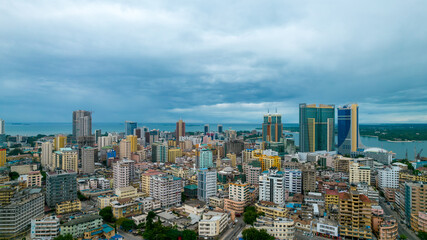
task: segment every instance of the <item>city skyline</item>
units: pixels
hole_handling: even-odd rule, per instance
[[[64,0],[55,8],[47,1],[33,2],[11,1],[0,8],[0,33],[3,37],[0,46],[0,87],[3,91],[0,97],[0,117],[9,122],[67,122],[71,111],[78,109],[94,110],[94,118],[115,122],[131,119],[144,122],[176,122],[180,117],[188,122],[255,122],[268,110],[278,109],[284,118],[282,122],[298,122],[298,104],[303,102],[333,104],[337,106],[355,102],[360,105],[361,123],[427,122],[426,90],[427,84],[425,80],[427,56],[420,49],[426,48],[427,34],[419,23],[427,20],[423,10],[417,3],[402,3],[388,4],[367,2],[325,4],[314,2],[301,3],[277,1],[266,3],[241,1],[231,4],[227,1],[205,4],[196,3],[148,2],[119,3],[111,1],[101,1],[85,4]],[[240,9],[238,15],[231,9]]]

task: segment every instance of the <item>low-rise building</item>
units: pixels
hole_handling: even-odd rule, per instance
[[[263,230],[262,229],[266,230],[268,234],[272,236],[276,239],[287,240],[293,240],[295,237],[295,224],[294,220],[287,218],[278,218],[274,219],[265,217],[259,217],[255,223],[254,222],[254,227],[259,230]]]
[[[412,217],[412,223],[411,225],[415,232],[420,232],[418,231],[427,232],[427,213],[425,212],[418,212],[418,214],[413,214]]]
[[[81,201],[77,199],[78,200],[70,201],[66,201],[56,205],[56,214],[60,215],[62,214],[74,212],[81,211],[82,206],[81,205]]]
[[[214,207],[223,208],[224,206],[224,200],[223,198],[215,197],[209,197],[209,206],[216,208]]]
[[[209,211],[211,212],[207,212],[202,215],[202,219],[199,221],[198,228],[199,235],[202,237],[215,237],[221,234],[223,231],[227,226],[228,220],[228,215],[225,213],[217,212]]]
[[[115,195],[119,196],[117,197],[120,198],[133,198],[137,197],[137,189],[132,186],[127,186],[129,187],[116,188],[115,191]]]
[[[60,220],[55,216],[47,216],[43,217],[40,217],[32,219],[31,220],[31,239],[40,240],[48,240],[52,239],[56,237],[60,234]]]
[[[385,219],[379,224],[378,240],[393,240],[397,239],[398,235],[398,223],[393,219]]]
[[[60,229],[61,235],[71,234],[74,238],[81,238],[83,237],[86,230],[89,229],[100,228],[102,225],[102,217],[99,215],[86,215],[81,217],[80,217],[63,224]]]
[[[255,204],[256,209],[258,212],[262,212],[267,217],[275,219],[278,218],[285,218],[289,216],[288,209],[284,207],[282,207],[277,204],[270,202],[263,201],[259,201],[259,202]]]
[[[142,214],[143,208],[143,203],[139,201],[136,201],[131,198],[125,198],[123,199],[118,199],[110,203],[112,208],[113,216],[117,219],[125,217],[125,218],[133,216]]]
[[[338,223],[332,220],[324,218],[320,218],[316,223],[316,235],[327,237],[331,237],[336,238],[339,236],[339,228]]]

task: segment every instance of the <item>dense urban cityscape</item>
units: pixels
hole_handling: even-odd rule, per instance
[[[101,129],[92,130],[92,111],[79,110],[72,112],[72,133],[34,136],[9,135],[4,120],[0,120],[0,192],[0,239],[245,239],[378,239],[382,240],[427,238],[427,158],[422,157],[422,148],[414,160],[397,159],[393,151],[363,145],[359,130],[359,105],[353,104],[339,106],[320,104],[299,104],[299,142],[295,143],[294,133],[283,129],[282,114],[268,112],[260,118],[259,127],[250,131],[239,131],[224,128],[222,124],[207,124],[198,132],[187,132],[185,120],[177,120],[175,132],[152,129],[132,121],[125,121],[123,132],[106,132]]]

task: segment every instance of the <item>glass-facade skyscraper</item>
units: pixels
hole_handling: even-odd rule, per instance
[[[125,121],[125,133],[126,137],[128,135],[133,135],[134,133],[134,129],[138,128],[137,127],[137,122],[129,121]]]
[[[360,140],[359,127],[359,116],[358,112],[359,108],[357,104],[349,104],[338,108],[338,153],[343,154],[350,155],[354,152],[361,151],[364,147]]]
[[[279,142],[283,136],[283,131],[282,116],[279,114],[267,114],[265,115],[264,116],[264,121],[262,125],[262,138],[264,142]]]
[[[317,107],[316,104],[308,104],[303,103],[299,105],[299,110],[300,146],[300,151],[303,152],[328,151],[333,151],[335,147],[334,135],[335,123],[335,105],[327,105],[321,104]]]

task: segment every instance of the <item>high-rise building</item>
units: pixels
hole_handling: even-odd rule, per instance
[[[156,175],[151,176],[150,187],[150,197],[154,197],[153,198],[161,201],[162,207],[171,207],[181,203],[182,182],[181,178],[172,175],[166,174]]]
[[[46,204],[51,208],[56,206],[56,205],[66,201],[72,201],[77,199],[77,172],[60,170],[56,169],[55,172],[47,172],[46,185]]]
[[[96,148],[88,147],[86,147],[82,149],[82,173],[85,174],[93,174],[95,169],[95,163],[97,159],[98,155],[98,153]]]
[[[208,168],[213,167],[213,156],[212,151],[208,149],[203,148],[199,150],[198,163],[198,167],[201,168]]]
[[[282,116],[279,114],[269,114],[271,113],[264,115],[264,121],[262,125],[262,140],[268,142],[279,142],[282,137],[283,139],[283,131]]]
[[[423,213],[427,212],[427,183],[423,182],[406,182],[404,186],[404,198],[403,202],[404,208],[404,216],[408,225],[412,228],[416,228],[418,224],[415,223],[417,219],[420,211]]]
[[[164,173],[159,171],[153,170],[149,170],[141,174],[141,189],[142,193],[146,195],[147,197],[150,193],[150,188],[152,176],[159,175],[163,174]]]
[[[223,125],[219,124],[217,126],[217,132],[219,133],[223,133]]]
[[[180,141],[180,137],[185,137],[185,123],[184,121],[180,119],[177,123],[176,121],[176,128],[175,132],[176,140],[179,141]]]
[[[50,168],[51,167],[53,163],[52,162],[52,158],[53,146],[51,142],[43,142],[42,145],[41,159],[41,163],[42,167],[46,168]]]
[[[285,176],[282,172],[275,169],[270,169],[267,171],[263,171],[259,177],[259,200],[262,201],[272,202],[280,205],[284,205],[285,201]]]
[[[102,136],[102,132],[101,129],[97,129],[96,131],[95,129],[95,140],[98,145],[98,138]]]
[[[303,192],[305,193],[314,192],[317,190],[316,179],[316,170],[314,165],[305,165],[305,166],[302,170],[302,184]]]
[[[130,185],[134,178],[135,172],[134,160],[124,159],[114,163],[113,168],[114,189],[130,186]]]
[[[56,135],[54,139],[53,146],[55,151],[59,151],[60,149],[65,147],[67,143],[67,137],[63,135],[57,135],[57,137]]]
[[[261,164],[262,171],[266,171],[270,169],[271,168],[275,168],[279,170],[281,170],[281,159],[278,155],[278,153],[270,150],[266,150],[264,151],[263,151],[261,156],[259,156],[259,160]]]
[[[91,112],[82,110],[78,110],[73,112],[73,138],[77,140],[80,137],[87,137],[92,135],[92,119]]]
[[[137,127],[137,122],[129,121],[125,121],[125,133],[126,137],[128,135],[133,135],[134,133],[134,129],[138,128]]]
[[[232,212],[241,214],[244,212],[244,208],[246,207],[249,202],[249,183],[243,183],[239,181],[238,182],[229,184],[229,198],[224,199],[224,209],[229,211]]]
[[[0,119],[0,134],[5,134],[5,121],[2,119]]]
[[[315,104],[308,105],[304,103],[299,105],[299,116],[300,138],[299,137],[300,145],[300,152],[330,151],[334,150],[335,140],[334,142],[335,136],[335,105],[327,105],[321,104],[318,106]]]
[[[356,191],[350,191],[350,193],[344,192],[339,193],[339,209],[338,220],[340,225],[339,230],[340,236],[344,236],[349,238],[362,239],[372,239],[372,231],[371,218],[372,214],[371,203],[370,199],[366,196]]]
[[[122,139],[120,142],[119,147],[120,147],[120,151],[119,155],[121,159],[126,158],[130,158],[131,156],[131,142],[126,139]]]
[[[71,170],[75,172],[78,172],[78,151],[70,148],[62,148],[61,151],[55,151],[52,155],[52,161],[53,165],[49,169],[54,169],[58,168],[64,170]]]
[[[0,149],[0,167],[4,167],[6,163],[6,149]]]
[[[256,185],[260,184],[259,183],[259,178],[261,171],[260,163],[258,166],[253,166],[255,165],[247,164],[249,165],[245,165],[244,170],[246,177],[246,181],[251,184]]]
[[[112,136],[102,136],[98,138],[98,150],[101,150],[103,147],[110,146],[114,143],[113,142]]]
[[[228,159],[229,157],[230,161],[232,167],[236,167],[237,165],[237,159],[236,154],[232,153],[228,153],[227,156]]]
[[[356,152],[359,150],[364,148],[363,144],[361,143],[359,129],[359,108],[357,104],[349,104],[338,108],[338,152],[341,154],[346,154],[350,155],[352,152]]]
[[[371,177],[371,172],[370,167],[364,166],[360,166],[359,163],[354,162],[350,162],[349,171],[349,180],[350,184],[366,183],[369,185],[370,185]]]
[[[207,135],[205,134],[209,133],[209,124],[205,124],[204,127],[204,134]]]
[[[392,168],[381,169],[383,170],[378,170],[378,187],[383,190],[387,188],[391,188],[396,189],[399,187],[399,175],[400,167],[394,166],[390,167]]]
[[[207,202],[209,201],[209,197],[216,196],[217,192],[217,172],[214,170],[209,169],[205,168],[200,168],[202,169],[199,169],[197,178],[198,182],[198,199],[201,201]]]
[[[31,219],[36,217],[43,216],[44,212],[44,196],[40,189],[28,188],[14,193],[12,198],[10,199],[10,203],[6,205],[0,207],[0,239],[23,239],[27,235],[30,228]]]
[[[138,147],[137,136],[135,135],[128,135],[126,138],[126,140],[130,142],[130,149],[131,153],[134,153],[138,151]]]
[[[182,150],[179,148],[172,148],[168,150],[168,162],[175,163],[177,157],[182,157]]]
[[[285,177],[285,191],[287,191],[290,193],[302,193],[302,174],[301,170],[295,169],[286,169],[282,171]]]
[[[168,162],[168,147],[167,143],[157,142],[156,142],[152,144],[152,160],[153,162],[164,163]]]

